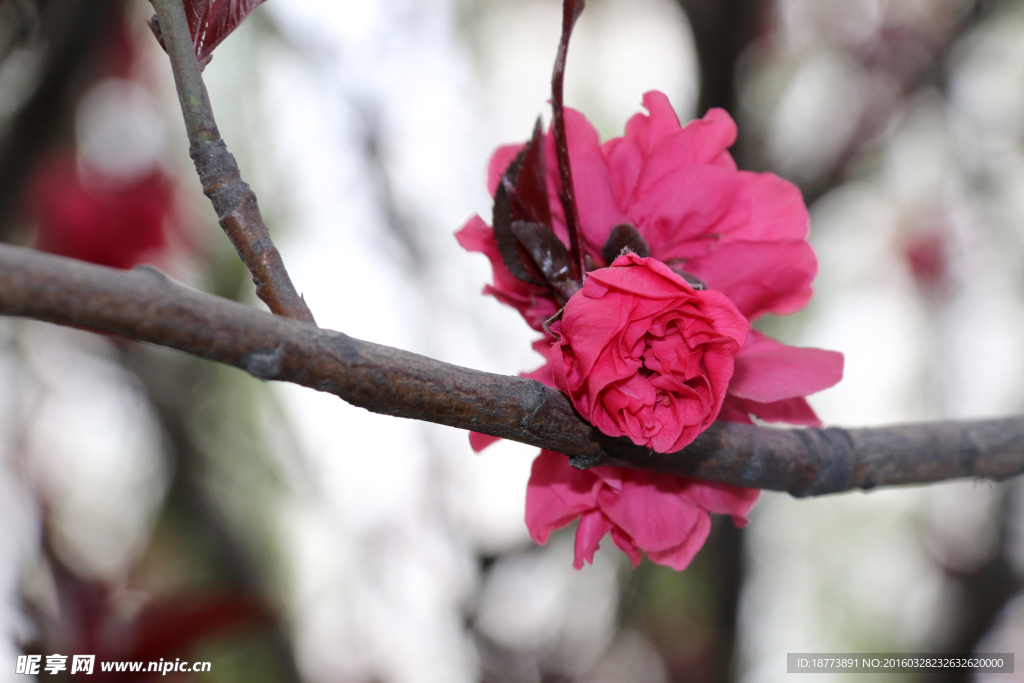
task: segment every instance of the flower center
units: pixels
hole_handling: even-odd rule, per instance
[[[646,380],[660,373],[647,367],[648,354],[652,353],[652,348],[648,340],[640,358],[641,362],[641,366],[638,370],[638,374]],[[672,403],[672,398],[669,392],[662,389],[656,389],[655,405],[660,404],[665,407],[670,407]]]
[[[641,366],[638,371],[638,374],[643,378],[648,379],[656,374],[655,371],[647,367],[647,356],[653,350],[649,342],[647,342],[640,358]]]

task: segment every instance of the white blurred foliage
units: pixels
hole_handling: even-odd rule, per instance
[[[810,399],[825,423],[855,426],[933,419],[995,416],[1020,411],[1024,396],[1019,378],[1024,371],[1024,300],[1020,287],[1024,204],[1020,203],[1024,163],[1019,139],[1024,113],[1024,44],[1015,38],[1024,30],[1024,14],[1019,3],[1014,11],[994,16],[957,44],[948,77],[951,98],[924,90],[895,112],[879,144],[855,167],[852,178],[812,206],[812,239],[821,261],[815,300],[802,317],[801,333],[789,342],[841,350],[846,356],[845,378],[836,388]],[[777,680],[785,652],[919,651],[945,634],[940,618],[957,598],[943,570],[969,570],[990,559],[996,543],[996,487],[990,483],[954,482],[922,488],[848,494],[801,501],[768,493],[753,513],[748,551],[752,569],[744,592],[741,627],[743,682]],[[956,8],[954,2],[855,2],[823,22],[811,5],[827,16],[832,10],[799,0],[782,2],[793,60],[807,64],[818,60],[822,44],[856,44],[874,21],[874,6],[891,13]],[[936,300],[918,287],[902,252],[906,240],[920,229],[940,235],[950,256],[944,296]],[[793,128],[792,149],[830,144],[815,127]],[[839,83],[815,94],[830,107],[860,105],[836,99]],[[864,25],[843,18],[860,6]],[[794,160],[813,170],[815,158],[805,155]],[[780,115],[769,107],[760,116]]]
[[[748,554],[751,568],[741,607],[744,681],[776,681],[785,666],[785,652],[862,652],[915,651],[929,638],[938,613],[942,578],[917,538],[917,513],[928,492],[920,489],[913,491],[883,491],[866,498],[859,495],[800,500],[777,494],[766,494],[752,517]]]
[[[605,550],[595,555],[594,564],[579,572],[573,569],[573,536],[562,534],[554,537],[546,550],[521,553],[500,558],[489,571],[475,608],[475,622],[481,633],[490,640],[512,651],[532,653],[557,671],[573,677],[581,675],[593,668],[615,635],[618,595],[616,574],[622,558]]]
[[[999,413],[1019,412],[1024,404],[1024,388],[1019,381],[1024,365],[1019,351],[1024,340],[1024,304],[1021,293],[1024,267],[1024,151],[1019,144],[1024,125],[1024,46],[1018,38],[1024,27],[1024,4],[1007,2],[989,20],[973,30],[955,51],[950,77],[950,129],[956,156],[967,174],[963,184],[971,189],[968,217],[980,229],[971,253],[970,276],[948,313],[947,329],[974,327],[974,334],[963,328],[950,344],[950,355],[965,358],[952,372],[953,415],[973,417],[985,411]],[[1005,607],[996,626],[979,645],[978,652],[1013,652],[1024,639],[1024,605],[1019,595]],[[1015,489],[1018,503],[1010,516],[1010,558],[1019,574],[1024,572],[1024,527],[1020,522],[1020,480],[1006,485]],[[989,537],[961,543],[983,555]],[[995,674],[976,676],[979,681],[995,680]],[[1002,678],[1020,681],[1020,673]]]
[[[0,518],[3,531],[0,535],[0,644],[0,656],[12,664],[20,652],[17,645],[34,637],[14,598],[19,586],[43,609],[56,608],[53,586],[39,562],[40,528],[37,505],[46,506],[53,546],[63,562],[85,577],[120,585],[147,542],[168,481],[155,420],[133,379],[113,358],[112,341],[92,334],[31,321],[0,321]],[[0,669],[0,681],[20,679],[12,666]]]
[[[106,78],[90,88],[79,104],[76,113],[76,130],[78,141],[79,161],[90,169],[98,172],[107,179],[117,181],[131,181],[151,171],[163,153],[164,130],[152,95],[138,82],[121,78]]]
[[[0,535],[0,660],[13,663],[20,652],[16,644],[30,637],[29,624],[17,605],[16,596],[22,570],[27,567],[37,547],[38,518],[22,477],[23,464],[18,457],[23,433],[19,425],[24,417],[24,408],[20,400],[21,391],[27,382],[18,358],[18,337],[15,331],[19,323],[9,320],[0,320],[0,517],[5,532]],[[23,678],[14,673],[14,667],[0,667],[0,681],[11,682]]]
[[[35,85],[44,57],[44,51],[37,47],[20,47],[13,50],[0,65],[0,92],[4,92],[4,97],[0,99],[0,125],[6,125],[10,119],[33,93]]]
[[[986,636],[978,648],[978,653],[1016,653],[1024,639],[1024,597],[1018,595],[1006,607],[995,630]],[[1014,661],[1014,673],[976,673],[973,680],[977,683],[1019,683],[1024,680],[1024,673]]]
[[[855,131],[861,115],[862,99],[866,86],[864,76],[854,62],[826,48],[821,48],[793,65],[788,82],[779,94],[767,135],[769,156],[775,168],[788,177],[803,179],[817,177],[834,163]]]
[[[131,564],[144,549],[167,483],[158,427],[136,382],[114,359],[110,340],[89,333],[37,323],[25,323],[22,330],[25,365],[38,387],[20,400],[29,400],[31,407],[24,438],[25,470],[30,483],[48,509],[53,526],[54,545],[61,558],[82,575],[115,582],[123,580]]]
[[[798,53],[829,42],[857,43],[872,37],[881,22],[885,6],[891,4],[885,0],[782,0],[778,5],[778,12],[789,51]]]
[[[633,683],[667,683],[669,679],[660,655],[648,639],[633,629],[621,629],[615,639],[595,666],[579,679],[585,683],[620,683],[626,681]]]
[[[678,4],[664,0],[591,0],[574,29],[565,78],[566,105],[581,109],[605,138],[622,135],[625,121],[638,111],[643,92],[654,89],[666,92],[683,121],[693,116],[697,97],[697,69],[692,37]],[[561,3],[548,0],[509,2],[483,0],[465,3],[474,23],[472,33],[475,62],[484,89],[487,118],[500,135],[500,143],[524,139],[550,93],[551,66],[561,30]]]

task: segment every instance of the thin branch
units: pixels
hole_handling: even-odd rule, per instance
[[[190,155],[194,162],[205,194],[210,198],[222,227],[251,273],[257,294],[275,314],[305,322],[314,323],[312,313],[294,287],[260,213],[255,194],[242,179],[236,162],[220,136],[190,37],[186,14],[181,0],[151,0],[159,26],[159,31],[170,58],[176,86],[190,144]]]
[[[1024,416],[972,422],[944,422],[865,429],[773,429],[718,421],[685,450],[672,454],[653,453],[622,438],[608,438],[579,417],[565,396],[535,381],[467,369],[262,312],[177,285],[151,267],[120,271],[0,244],[0,315],[19,316],[82,327],[164,346],[241,368],[259,379],[286,381],[337,395],[352,404],[379,413],[427,421],[480,432],[564,453],[579,467],[610,465],[645,469],[807,496],[880,486],[925,483],[965,477],[1004,479],[1024,472]]]
[[[576,201],[569,154],[563,102],[564,76],[569,41],[575,24],[585,6],[585,0],[563,0],[563,10],[562,31],[554,65],[552,79],[552,107],[553,115],[552,126],[555,142],[555,149],[562,188],[560,193],[570,245],[570,263],[576,280],[581,286],[586,276],[586,267],[584,259],[584,250],[581,240],[580,221]]]

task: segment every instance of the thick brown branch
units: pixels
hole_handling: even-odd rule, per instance
[[[1006,478],[1024,472],[1024,417],[970,422],[946,422],[867,429],[773,429],[718,422],[686,449],[674,454],[655,454],[626,440],[605,437],[578,416],[565,396],[535,381],[470,370],[250,309],[234,302],[184,288],[148,266],[124,272],[0,244],[0,314],[71,324],[165,346],[240,368],[261,379],[287,381],[330,393],[371,411],[473,430],[568,454],[576,466],[614,465],[652,470],[808,496],[859,488],[931,482],[963,477]]]
[[[294,287],[260,213],[255,194],[242,179],[236,162],[220,136],[190,37],[185,11],[181,0],[151,0],[155,10],[160,33],[170,58],[175,81],[190,143],[190,155],[194,162],[205,194],[210,198],[222,227],[251,273],[257,295],[275,314],[310,323],[314,322],[311,312]]]

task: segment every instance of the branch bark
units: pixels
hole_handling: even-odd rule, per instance
[[[799,497],[884,486],[925,483],[965,477],[1004,479],[1024,472],[1024,416],[971,422],[944,422],[865,429],[774,429],[719,421],[684,450],[670,454],[653,453],[622,438],[607,437],[580,418],[564,395],[535,381],[467,369],[251,309],[240,304],[182,287],[149,266],[121,271],[0,244],[0,313],[86,328],[164,346],[243,369],[259,379],[286,381],[337,395],[352,404],[377,413],[427,421],[480,432],[567,454],[575,466],[583,468],[608,465],[644,469],[790,493]]]
[[[190,144],[190,155],[194,162],[204,191],[214,206],[220,224],[252,275],[257,295],[275,314],[313,324],[314,319],[307,305],[295,289],[278,251],[272,241],[259,209],[255,194],[242,179],[235,159],[220,136],[192,44],[182,0],[150,0],[155,10],[161,38],[170,58],[176,86]]]

